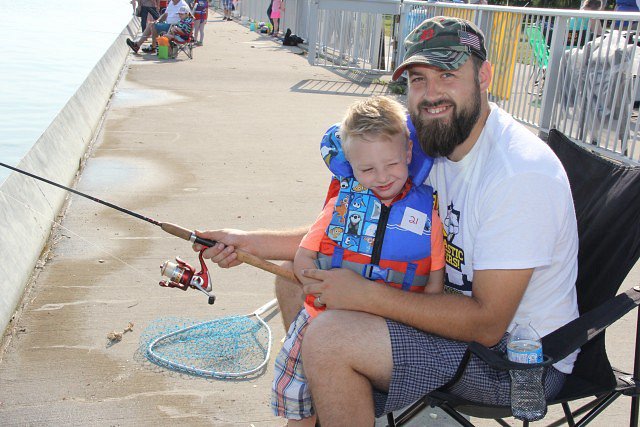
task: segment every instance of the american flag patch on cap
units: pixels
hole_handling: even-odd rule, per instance
[[[459,31],[459,36],[461,44],[465,45],[477,50],[481,50],[481,42],[479,37],[477,34],[471,33],[464,31]]]

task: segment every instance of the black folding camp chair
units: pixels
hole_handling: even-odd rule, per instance
[[[617,295],[618,289],[640,256],[640,168],[620,164],[580,147],[558,131],[551,130],[548,143],[562,161],[570,180],[578,223],[579,242],[577,292],[581,317],[542,338],[543,350],[551,362],[560,360],[577,349],[581,349],[573,371],[554,400],[547,402],[548,405],[561,404],[565,415],[559,422],[572,426],[586,425],[605,410],[615,400],[622,395],[631,396],[630,426],[638,426],[640,351],[640,316],[637,322],[635,336],[629,336],[629,344],[635,346],[634,373],[627,373],[610,366],[605,347],[605,329],[640,304],[640,285]],[[485,405],[463,399],[450,393],[446,386],[427,395],[397,416],[389,413],[387,417],[390,426],[402,425],[426,407],[439,407],[463,426],[474,426],[465,416],[495,419],[500,425],[507,425],[503,418],[512,416],[510,407]],[[470,343],[467,356],[473,354],[497,369],[508,370],[512,364],[499,354],[477,343]],[[572,410],[568,403],[583,398],[591,398],[587,404]],[[468,357],[465,357],[452,384],[463,374]]]

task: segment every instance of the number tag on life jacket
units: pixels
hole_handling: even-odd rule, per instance
[[[423,233],[427,219],[427,214],[423,212],[414,209],[410,207],[406,207],[403,216],[400,227],[406,230],[414,233],[420,235]]]

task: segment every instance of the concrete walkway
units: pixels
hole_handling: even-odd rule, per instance
[[[322,204],[324,191],[330,175],[319,155],[318,144],[324,131],[341,117],[346,107],[359,97],[386,92],[386,87],[369,83],[354,75],[349,76],[310,66],[299,48],[287,48],[236,23],[223,22],[215,13],[206,27],[205,45],[196,49],[193,60],[158,61],[154,55],[131,55],[124,75],[117,88],[103,125],[87,161],[77,189],[158,220],[198,229],[229,227],[248,229],[293,227],[311,222]],[[128,426],[211,425],[276,426],[284,423],[272,416],[268,405],[272,368],[252,380],[234,381],[207,380],[178,374],[153,366],[136,353],[141,332],[155,319],[172,316],[204,319],[251,312],[273,297],[272,275],[250,267],[212,271],[217,302],[211,307],[199,292],[159,288],[159,264],[178,255],[193,263],[196,259],[189,243],[165,234],[156,227],[74,195],[51,243],[51,248],[3,342],[0,367],[0,425],[121,425]],[[623,424],[628,401],[611,407],[607,425]],[[277,313],[270,317],[276,352],[284,332]],[[414,425],[449,425],[442,415],[433,411]],[[110,346],[106,334],[125,329],[130,321],[135,327],[119,342]],[[623,342],[623,332],[634,328],[631,318],[614,338]],[[619,363],[627,368],[633,361],[625,356]]]

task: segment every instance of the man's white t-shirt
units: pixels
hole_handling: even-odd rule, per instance
[[[579,316],[576,292],[578,238],[574,206],[567,176],[560,162],[547,145],[494,104],[490,104],[491,111],[483,131],[471,151],[460,161],[454,162],[444,158],[437,158],[426,182],[434,188],[446,238],[446,291],[472,295],[473,270],[534,268],[533,275],[509,328],[528,319],[541,337]],[[576,352],[553,366],[560,371],[570,374],[577,354]]]
[[[166,9],[167,16],[165,22],[169,24],[175,24],[179,22],[180,18],[178,12],[182,6],[184,6],[190,9],[187,3],[183,0],[179,1],[176,5],[172,0],[169,0]]]

